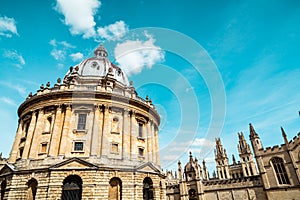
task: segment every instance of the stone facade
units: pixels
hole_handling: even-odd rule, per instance
[[[120,68],[108,61],[106,50],[101,46],[95,50],[95,56],[87,59],[70,69],[62,81],[58,79],[56,84],[52,88],[49,83],[42,85],[35,95],[30,94],[25,102],[21,104],[18,110],[19,122],[14,143],[8,161],[1,161],[0,179],[1,187],[1,199],[109,199],[113,200],[128,199],[165,199],[165,192],[164,175],[160,167],[158,136],[158,129],[160,118],[152,102],[147,96],[145,100],[138,96],[132,84],[128,82],[127,78]]]
[[[268,147],[264,149],[258,135],[250,123],[250,139],[257,165],[255,164],[251,150],[244,137],[243,133],[238,133],[239,141],[238,148],[240,160],[237,163],[233,156],[233,164],[229,165],[226,150],[222,146],[220,138],[216,139],[215,157],[217,173],[213,172],[213,177],[209,177],[204,160],[201,167],[196,157],[195,160],[190,152],[190,161],[182,168],[180,160],[178,163],[178,173],[167,172],[166,180],[167,196],[167,200],[207,200],[224,199],[228,200],[241,199],[250,200],[254,199],[261,200],[293,200],[300,199],[300,186],[299,181],[300,175],[299,171],[300,163],[300,133],[289,142],[284,130],[281,128],[283,138],[285,143],[280,146]]]

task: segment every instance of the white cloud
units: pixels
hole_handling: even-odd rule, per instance
[[[53,48],[50,54],[52,55],[55,60],[62,61],[66,58],[67,51],[70,49],[75,48],[75,46],[65,41],[56,41],[56,39],[52,39],[49,43]]]
[[[16,24],[15,20],[13,18],[9,18],[5,16],[4,17],[0,17],[0,36],[4,36],[9,38],[12,37],[12,34],[18,35]]]
[[[67,53],[63,50],[53,49],[51,52],[51,54],[54,58],[56,60],[64,60],[65,58],[65,54]]]
[[[102,27],[98,27],[97,32],[99,37],[100,37],[107,40],[111,40],[113,41],[118,40],[124,36],[127,32],[128,31],[128,27],[125,23],[124,21],[118,21],[113,24],[111,24],[107,26]]]
[[[127,75],[136,74],[140,73],[144,67],[149,68],[150,68],[155,64],[164,61],[164,54],[161,48],[157,46],[154,45],[155,39],[151,36],[146,34],[146,37],[149,39],[145,41],[137,40],[128,40],[122,43],[118,43],[114,51],[115,56],[116,60],[121,67],[127,74]]]
[[[19,53],[15,50],[5,50],[3,55],[5,58],[9,58],[11,60],[15,62],[14,65],[19,68],[23,68],[21,67],[26,64],[26,63],[22,55],[18,54]]]
[[[65,17],[63,21],[66,25],[70,27],[70,30],[71,34],[76,35],[83,34],[83,38],[88,38],[92,37],[96,35],[95,30],[95,28],[94,28],[96,24],[94,20],[94,15],[96,14],[97,10],[101,5],[101,2],[97,0],[57,0],[57,3],[55,9]]]
[[[75,46],[65,41],[57,41],[56,39],[52,39],[49,43],[51,46],[56,47],[61,46],[67,48],[75,48]]]
[[[79,52],[75,53],[70,54],[70,56],[74,62],[77,61],[79,61],[83,59],[83,54]]]
[[[0,97],[0,101],[1,101],[7,104],[14,106],[16,106],[16,105],[15,101],[9,98],[5,97]]]

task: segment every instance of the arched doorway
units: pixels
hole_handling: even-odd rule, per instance
[[[38,183],[36,179],[33,178],[31,179],[27,182],[28,187],[27,194],[27,199],[30,200],[35,200],[37,189],[37,187]]]
[[[5,193],[6,187],[7,185],[6,180],[3,180],[1,183],[1,200],[4,200]]]
[[[153,200],[154,198],[154,192],[152,179],[150,177],[146,177],[143,182],[143,200]]]
[[[115,177],[111,179],[109,183],[109,187],[108,200],[121,200],[122,198],[122,183],[120,179]]]
[[[82,194],[82,180],[79,176],[75,175],[70,175],[63,181],[62,196],[62,200],[81,200]]]
[[[195,189],[190,189],[188,192],[189,196],[189,200],[197,200],[198,198],[197,199],[197,194]]]

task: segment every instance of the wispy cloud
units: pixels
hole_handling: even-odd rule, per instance
[[[111,24],[107,26],[102,27],[98,27],[97,32],[100,38],[102,38],[108,40],[114,40],[112,41],[118,40],[124,36],[128,31],[128,27],[125,23],[124,21],[118,21],[113,24]]]
[[[116,61],[129,76],[133,74],[137,74],[141,72],[144,67],[149,68],[151,68],[154,64],[165,61],[164,60],[164,53],[160,47],[155,45],[155,39],[150,35],[146,34],[147,39],[146,41],[138,40],[126,40],[125,42],[119,43],[117,44],[115,49],[114,50]]]
[[[0,101],[1,101],[7,104],[14,106],[16,106],[16,104],[14,100],[6,97],[0,97]]]
[[[26,88],[23,86],[16,84],[12,84],[14,83],[0,81],[0,85],[6,86],[7,87],[18,92],[22,97],[25,97],[26,95]]]
[[[49,43],[53,48],[51,52],[50,53],[53,58],[58,61],[62,61],[65,60],[67,54],[70,49],[72,49],[76,48],[75,46],[65,41],[57,41],[56,39],[52,39]]]
[[[8,38],[12,37],[13,33],[15,35],[18,35],[15,19],[14,21],[14,18],[9,18],[5,16],[4,17],[0,17],[0,36],[8,37]]]
[[[83,59],[83,54],[79,52],[75,53],[70,54],[71,59],[75,62],[75,61],[79,61]]]
[[[13,61],[14,63],[12,64],[18,68],[22,68],[26,63],[22,55],[20,54],[15,50],[5,50],[3,54],[3,57],[7,58]]]

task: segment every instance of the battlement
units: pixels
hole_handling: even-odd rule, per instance
[[[251,177],[246,177],[234,179],[229,179],[221,180],[217,179],[213,180],[204,180],[203,182],[204,187],[205,185],[205,190],[210,190],[229,189],[239,188],[246,187],[244,188],[251,187],[262,186],[262,182],[260,176],[249,176]]]

